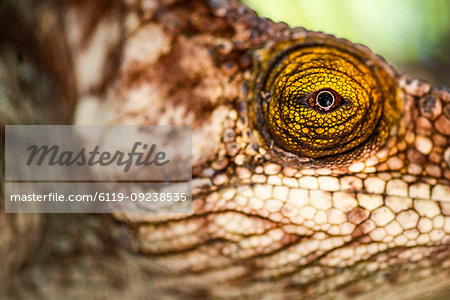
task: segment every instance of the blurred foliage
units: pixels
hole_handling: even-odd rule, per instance
[[[421,75],[435,77],[444,76],[444,80],[438,78],[439,83],[449,84],[446,80],[450,77],[448,69],[450,64],[449,58],[450,46],[450,0],[444,0],[339,0],[244,0],[245,3],[258,12],[260,16],[269,18],[275,21],[282,21],[287,23],[291,26],[301,26],[310,30],[326,32],[369,47],[375,52],[386,58],[390,63],[408,69],[422,67]]]

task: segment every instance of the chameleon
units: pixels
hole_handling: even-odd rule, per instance
[[[2,298],[75,299],[86,297],[97,299],[257,298],[355,299],[422,299],[450,295],[450,89],[433,87],[427,82],[401,73],[367,48],[324,33],[295,28],[263,18],[238,1],[125,0],[121,1],[6,1],[1,8],[1,119],[3,124],[185,124],[192,125],[193,211],[187,214],[46,214],[0,214],[1,292]]]

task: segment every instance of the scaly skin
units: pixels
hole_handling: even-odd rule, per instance
[[[191,124],[193,128],[193,213],[186,215],[139,215],[89,216],[1,215],[2,228],[0,246],[6,258],[2,263],[10,276],[4,276],[3,292],[10,296],[75,299],[81,296],[119,298],[227,298],[241,297],[282,298],[295,297],[335,299],[353,296],[376,299],[380,297],[417,298],[448,292],[450,260],[450,94],[447,89],[430,88],[428,83],[401,75],[364,47],[326,35],[263,20],[241,4],[233,1],[153,2],[126,1],[122,4],[95,5],[88,1],[76,5],[56,6],[52,3],[36,4],[33,12],[38,25],[51,16],[48,28],[64,28],[57,33],[58,41],[65,41],[52,54],[60,64],[52,64],[47,50],[34,49],[34,61],[47,57],[41,74],[52,74],[49,86],[62,86],[63,109],[77,101],[74,122],[80,124]],[[398,91],[398,120],[388,128],[388,137],[371,149],[364,149],[362,154],[314,160],[281,157],[263,137],[256,123],[254,105],[261,50],[281,42],[304,39],[332,41],[348,49],[359,49],[384,68]],[[43,25],[35,28],[38,40],[50,40],[50,31]],[[3,56],[13,61],[9,53],[26,47],[12,41]],[[18,113],[4,122],[21,123],[29,117]],[[9,85],[8,96],[12,99],[26,93]],[[59,122],[54,119],[36,119],[36,123]]]

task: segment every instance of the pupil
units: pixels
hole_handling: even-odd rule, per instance
[[[328,108],[332,106],[334,102],[334,98],[332,94],[330,92],[324,91],[319,94],[317,98],[317,103],[323,108]]]

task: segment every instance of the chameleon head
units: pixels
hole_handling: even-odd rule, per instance
[[[286,151],[299,156],[317,159],[348,152],[359,148],[358,154],[366,153],[368,149],[380,144],[387,137],[389,129],[398,119],[399,103],[392,73],[386,63],[361,47],[345,47],[341,40],[339,47],[332,38],[328,41],[316,40],[307,41],[303,40],[291,41],[289,46],[283,42],[268,50],[264,50],[262,56],[266,55],[272,59],[263,60],[258,73],[255,95],[258,111],[255,115],[261,115],[258,125],[263,137],[269,145],[273,140],[281,151]]]

